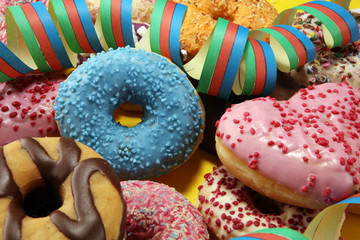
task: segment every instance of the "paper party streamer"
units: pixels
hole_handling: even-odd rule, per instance
[[[38,44],[38,42],[30,24],[23,10],[24,5],[21,6],[15,6],[11,8],[6,8],[6,13],[11,11],[10,20],[6,20],[11,23],[13,21],[16,23],[22,36],[27,36],[23,38],[25,42],[28,51],[23,54],[29,53],[31,54],[27,56],[30,61],[33,60],[36,64],[40,71],[47,72],[52,70],[47,61],[47,55],[43,55],[48,53],[45,49],[41,49],[42,46]],[[19,44],[20,46],[16,46],[18,42],[12,41],[8,37],[8,45],[11,50],[13,43],[17,51],[14,51],[15,55],[17,53],[19,54],[22,50],[21,48],[21,39],[18,38]],[[30,66],[35,69],[33,62],[29,62]],[[41,42],[41,40],[38,41]]]
[[[290,26],[297,10],[308,11],[324,23],[324,31],[325,41],[328,47],[340,46],[359,39],[358,25],[349,12],[340,6],[348,7],[350,0],[316,1],[306,3],[280,13],[276,19],[273,27],[260,29],[252,31],[220,18],[217,23],[210,37],[197,55],[189,62],[183,65],[181,59],[179,43],[181,26],[186,14],[186,6],[165,0],[156,0],[149,30],[136,46],[162,55],[168,58],[192,78],[199,80],[197,91],[227,99],[233,91],[236,95],[269,95],[275,87],[277,70],[288,72],[313,60],[316,54],[315,48],[309,39],[298,30]],[[6,20],[8,40],[8,50],[0,51],[0,60],[1,64],[0,81],[7,81],[36,69],[43,71],[53,71],[76,66],[76,53],[94,53],[128,45],[135,47],[132,32],[131,8],[132,0],[101,0],[99,13],[94,27],[89,11],[84,0],[50,0],[48,12],[41,3],[31,3],[6,8]],[[267,33],[270,37],[270,45],[262,40]],[[1,48],[6,48],[3,44]]]
[[[223,75],[220,73],[215,73],[215,68],[224,70],[227,66],[223,63],[229,63],[223,56],[219,57],[219,53],[225,53],[221,50],[221,44],[231,32],[226,32],[227,25],[223,19],[219,19],[207,42],[193,60],[184,65],[177,63],[177,65],[193,78],[200,79],[197,90],[204,93],[227,99],[232,91],[220,94],[219,76]],[[234,93],[247,95],[251,94],[258,95],[267,95],[272,92],[276,78],[276,65],[274,69],[273,61],[274,53],[266,51],[265,57],[258,45],[254,40],[249,44],[241,43],[245,53],[248,52],[247,57],[244,57],[243,64],[237,67],[239,71],[232,80]],[[314,59],[316,53],[315,48],[309,39],[296,29],[289,26],[275,27],[253,31],[249,36],[260,40],[264,36],[255,32],[262,31],[271,35],[272,48],[276,50],[275,56],[278,69],[282,71],[287,72]],[[138,47],[153,51],[164,55],[160,48],[160,43],[163,36],[160,32],[161,27],[169,18],[164,17],[164,13],[168,14],[172,10],[165,11],[166,7],[169,3],[165,0],[158,0],[155,5],[152,19],[150,27],[150,39],[145,36],[140,42]],[[341,7],[333,3],[329,8],[333,9]],[[265,42],[261,44],[263,51],[268,48]],[[249,51],[257,51],[255,56]],[[328,11],[328,8],[322,8],[323,11]],[[146,44],[150,40],[150,47]],[[315,5],[314,3],[314,8],[321,4]],[[351,21],[356,23],[354,19]],[[236,53],[241,55],[241,52]],[[180,50],[174,49],[178,52]]]
[[[0,77],[3,81],[7,81],[16,78],[25,74],[33,70],[33,69],[29,67],[24,63],[12,52],[3,44],[0,41],[0,52],[2,56],[0,56]],[[8,74],[3,74],[6,72]]]
[[[99,20],[101,25],[103,35],[105,39],[107,45],[106,50],[109,47],[116,49],[118,47],[124,47],[128,45],[135,48],[134,40],[132,36],[131,6],[133,0],[123,0],[121,1],[101,1],[100,16]]]
[[[201,92],[206,93],[208,92],[210,84],[211,84],[213,79],[213,75],[218,59],[219,54],[222,47],[222,46],[228,25],[229,22],[223,19],[218,19],[214,30],[212,34],[211,39],[217,39],[215,40],[210,42],[210,44],[205,60],[197,89]],[[218,60],[221,61],[221,59]]]
[[[182,65],[182,60],[181,55],[179,50],[180,36],[180,32],[182,23],[184,19],[184,17],[186,13],[186,6],[179,4],[177,4],[173,13],[173,15],[171,20],[171,24],[170,31],[173,34],[170,34],[170,38],[168,39],[169,43],[169,49],[171,57],[171,60],[185,72],[185,71]]]
[[[228,60],[223,62],[227,62],[226,70],[223,77],[221,81],[221,86],[218,93],[217,91],[217,96],[223,99],[227,99],[230,95],[234,84],[234,80],[238,72],[239,64],[241,62],[242,56],[243,51],[247,40],[247,36],[249,31],[247,28],[240,26],[236,25],[237,27],[236,35],[234,41],[229,45],[228,49],[232,49]],[[235,24],[229,22],[229,27],[233,28]],[[221,70],[220,68],[215,70],[216,72]],[[216,95],[216,91],[212,95]],[[210,87],[213,88],[212,84]],[[212,76],[216,77],[217,75]],[[211,89],[212,91],[216,90]],[[275,68],[276,70],[276,65]]]
[[[270,43],[273,47],[273,48],[286,54],[276,54],[276,60],[278,69],[284,72],[288,72],[294,69],[299,66],[302,66],[306,63],[311,61],[315,58],[316,52],[315,46],[312,43],[305,35],[297,31],[293,31],[293,28],[287,25],[278,25],[273,27],[260,29],[259,30],[251,31],[250,36],[255,38],[264,37],[265,32],[270,35]]]
[[[327,46],[331,48],[347,44],[349,42],[353,42],[359,40],[359,32],[357,23],[354,20],[351,14],[348,14],[348,11],[336,4],[332,2],[318,1],[313,1],[292,8],[284,11],[278,15],[274,21],[274,25],[280,24],[284,24],[291,25],[293,21],[295,14],[298,10],[302,10],[309,13],[313,15],[317,18],[323,23],[324,27],[324,39]],[[348,6],[349,2],[344,1],[344,4]],[[340,2],[339,0],[334,2]]]
[[[208,93],[211,95],[226,98],[231,92],[233,80],[236,76],[237,70],[237,66],[239,66],[241,60],[243,49],[232,49],[237,46],[241,47],[244,46],[248,32],[247,29],[230,22],[228,21],[226,29],[219,53],[219,54],[209,86]],[[224,20],[219,19],[219,23]],[[233,67],[229,64],[234,64],[234,67]]]

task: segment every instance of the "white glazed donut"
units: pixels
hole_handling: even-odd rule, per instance
[[[211,172],[204,176],[205,180],[199,187],[198,199],[196,204],[210,230],[220,239],[229,239],[253,232],[257,230],[276,227],[281,228],[290,228],[303,233],[308,225],[319,211],[294,206],[274,201],[259,194],[246,186],[230,173],[226,170],[224,166],[220,165]]]

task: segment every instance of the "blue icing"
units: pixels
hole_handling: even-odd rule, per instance
[[[176,66],[168,62],[165,58],[153,53],[127,48],[120,48],[107,52],[103,52],[89,59],[72,73],[65,82],[60,84],[59,93],[55,101],[54,108],[59,126],[63,136],[68,136],[91,147],[105,158],[115,169],[121,179],[148,179],[165,174],[181,164],[191,155],[201,132],[204,121],[201,117],[202,109],[198,103],[199,99],[185,74],[179,72]],[[112,116],[115,109],[126,100],[144,107],[144,116],[142,122],[133,127],[129,128],[115,122]]]

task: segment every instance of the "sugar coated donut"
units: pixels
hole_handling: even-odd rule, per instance
[[[230,173],[226,170],[224,166],[220,165],[204,176],[205,180],[199,187],[198,199],[196,204],[210,230],[215,233],[219,239],[228,239],[246,234],[262,229],[277,227],[280,228],[289,228],[303,233],[308,225],[320,210],[312,210],[277,202],[260,195],[246,186]]]
[[[194,240],[209,239],[207,228],[201,215],[186,197],[167,185],[151,181],[143,180],[136,180],[132,181],[122,181],[121,185],[123,189],[123,193],[127,206],[127,212],[126,229],[127,239],[173,239],[171,240],[181,239]]]
[[[46,7],[48,4],[48,0],[1,0],[0,3],[0,41],[4,43],[5,45],[7,42],[6,36],[5,19],[5,8],[8,7],[22,4],[26,3],[37,2],[42,2]]]
[[[234,105],[225,112],[217,124],[216,141],[216,148],[219,158],[228,170],[245,184],[260,193],[278,201],[298,206],[315,209],[321,209],[346,198],[353,194],[359,188],[359,155],[360,143],[358,139],[360,131],[359,117],[360,107],[360,90],[352,88],[346,83],[326,83],[319,85],[312,85],[307,88],[303,88],[287,101],[277,101],[269,97],[259,98]]]
[[[252,30],[271,26],[276,16],[278,15],[276,10],[270,3],[265,0],[230,0],[226,1],[220,0],[176,0],[174,1],[188,6],[185,19],[181,29],[180,40],[184,45],[185,50],[192,55],[196,55],[209,37],[214,28],[218,18],[220,17],[245,27],[252,29]]]
[[[88,147],[69,138],[52,138],[23,138],[6,145],[0,148],[0,213],[1,239],[100,239],[124,239],[126,205],[123,198],[120,185],[114,169],[97,153]],[[41,192],[48,192],[40,196],[46,196],[55,195],[49,199],[56,204],[47,204],[47,199],[29,197]],[[36,191],[44,187],[47,191]],[[30,203],[35,200],[38,205]]]
[[[188,159],[199,144],[203,136],[204,118],[204,111],[195,90],[187,79],[185,74],[181,73],[175,65],[170,63],[167,59],[157,54],[128,48],[117,48],[97,55],[78,67],[59,88],[59,93],[55,101],[54,108],[59,127],[62,135],[70,137],[89,146],[102,155],[116,170],[122,179],[147,179],[167,173]],[[141,123],[130,128],[121,125],[113,119],[114,110],[124,102],[129,102],[140,105],[144,108],[144,116]]]
[[[62,73],[30,73],[21,77],[4,83],[0,83],[0,146],[24,137],[31,137],[58,136],[59,134],[58,128],[55,119],[55,112],[52,108],[61,82],[65,80],[67,76]]]
[[[293,25],[307,35],[315,46],[317,51],[316,58],[312,61],[290,72],[290,74],[297,83],[306,86],[313,84],[319,84],[327,82],[338,82],[347,81],[353,88],[360,88],[360,40],[343,46],[330,49],[326,47],[324,40],[323,25],[318,19],[308,13],[302,12],[298,12]],[[353,16],[359,25],[360,28],[360,14],[355,12],[351,12]]]

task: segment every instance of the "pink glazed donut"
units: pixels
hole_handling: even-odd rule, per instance
[[[150,239],[170,239],[174,240],[179,239],[196,240],[209,239],[209,235],[207,228],[201,215],[186,197],[167,185],[151,181],[143,180],[132,180],[130,181],[122,181],[121,186],[123,190],[123,194],[127,207],[126,233],[129,240]]]
[[[319,210],[315,210],[307,209],[274,201],[259,194],[246,186],[225,169],[223,165],[214,168],[212,172],[204,175],[205,180],[199,187],[198,199],[196,205],[204,218],[206,223],[211,231],[220,239],[229,239],[247,234],[259,230],[269,228],[290,228],[301,233],[305,231],[308,225],[319,212]]]
[[[345,82],[343,83],[326,83],[301,89],[287,101],[277,101],[269,97],[259,98],[234,105],[225,112],[217,124],[216,141],[216,150],[221,161],[231,173],[245,184],[261,194],[281,202],[313,209],[321,209],[349,197],[359,189],[360,122],[360,90],[351,87]]]
[[[65,80],[67,76],[61,73],[29,73],[29,74],[13,80],[4,83],[0,83],[0,146],[24,137],[33,137],[58,136],[59,134],[58,128],[54,118],[56,114],[52,108],[59,89],[60,82]]]

